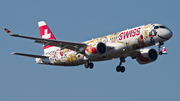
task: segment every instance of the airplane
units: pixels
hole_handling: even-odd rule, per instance
[[[157,60],[158,56],[158,55],[167,54],[166,51],[165,47],[163,47],[162,52],[160,48],[163,44],[164,46],[164,42],[168,40],[172,37],[172,31],[165,26],[161,24],[156,23],[148,24],[129,29],[108,35],[98,38],[90,40],[83,42],[76,42],[57,40],[56,39],[47,25],[44,21],[39,21],[38,24],[40,32],[41,38],[35,37],[26,36],[13,33],[6,28],[3,27],[4,29],[10,36],[24,38],[34,40],[34,42],[39,43],[43,45],[44,53],[43,55],[38,55],[19,53],[13,53],[11,54],[25,56],[35,58],[35,62],[38,64],[54,65],[59,66],[76,66],[84,64],[85,68],[87,68],[92,69],[94,66],[93,62],[103,61],[110,60],[117,58],[120,58],[120,62],[116,69],[117,72],[122,72],[122,74],[125,70],[125,67],[121,64],[125,62],[126,57],[131,57],[132,59],[136,59],[139,64],[145,64],[153,62]],[[147,47],[152,46],[154,45],[158,45],[158,51],[152,48],[144,48]]]

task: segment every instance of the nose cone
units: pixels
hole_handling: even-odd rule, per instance
[[[165,39],[167,40],[171,38],[173,33],[172,32],[171,30],[167,29],[160,29],[160,33],[158,35],[160,38]]]
[[[166,33],[165,37],[170,39],[171,38],[173,34],[171,30],[167,29],[168,31]]]

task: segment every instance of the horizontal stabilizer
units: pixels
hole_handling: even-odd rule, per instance
[[[49,58],[47,56],[35,55],[30,54],[18,53],[10,53],[14,55],[19,55],[28,57],[37,58]]]

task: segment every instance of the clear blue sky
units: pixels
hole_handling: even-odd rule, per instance
[[[142,0],[68,0],[1,0],[0,7],[0,26],[9,28],[12,32],[25,35],[40,37],[37,22],[43,20],[47,23],[57,39],[70,41],[81,42],[94,38],[102,36],[130,28],[150,23],[158,23],[163,24],[172,30],[173,36],[170,40],[166,42],[164,46],[166,46],[168,54],[158,57],[158,60],[152,63],[144,65],[139,65],[136,61],[128,57],[126,63],[122,64],[126,67],[125,73],[117,73],[115,69],[119,63],[119,59],[116,59],[108,61],[94,63],[95,66],[92,70],[84,68],[84,65],[75,67],[65,67],[40,65],[36,64],[33,58],[24,57],[11,55],[12,52],[19,52],[35,54],[39,55],[43,54],[42,45],[35,43],[31,40],[16,38],[8,36],[2,28],[0,31],[0,47],[0,101],[172,101],[180,101],[180,58],[179,60],[180,50],[179,46],[180,40],[179,41],[180,17],[179,8],[180,1],[176,0],[171,0],[167,1],[163,0],[150,0],[148,1]],[[151,48],[157,49],[157,45]]]

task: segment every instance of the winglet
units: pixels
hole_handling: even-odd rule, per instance
[[[13,33],[6,28],[3,27],[3,28],[9,35],[13,35]]]
[[[10,53],[13,55],[15,55],[15,52],[12,52],[14,53]]]

